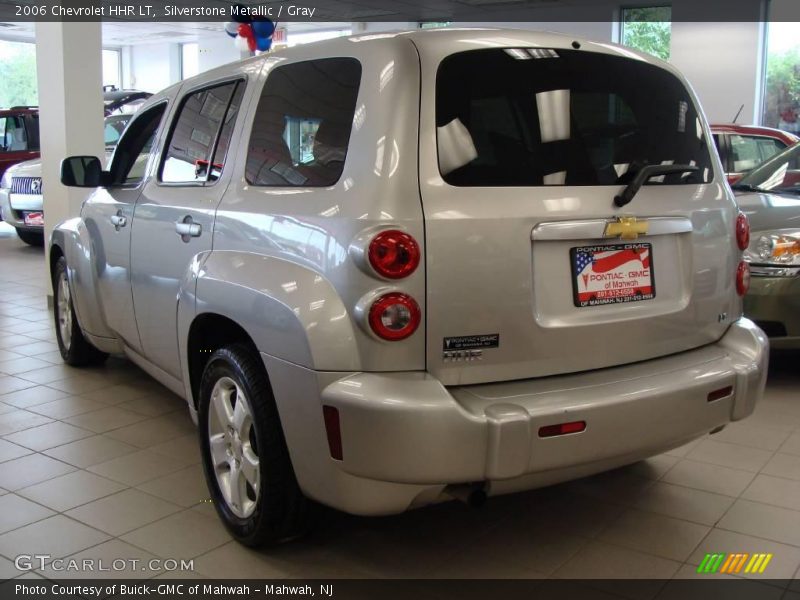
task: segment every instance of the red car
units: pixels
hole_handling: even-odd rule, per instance
[[[0,109],[0,179],[8,167],[21,162],[39,157],[40,153],[39,130],[39,116],[37,107],[16,107],[9,109]]]
[[[733,184],[743,177],[746,173],[778,153],[800,141],[800,137],[778,129],[749,125],[726,124],[728,125],[711,125],[712,134],[728,179],[729,183]]]

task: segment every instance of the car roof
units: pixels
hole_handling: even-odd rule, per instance
[[[778,129],[761,126],[753,125],[725,124],[711,124],[710,127],[713,133],[732,133],[752,135],[768,137],[778,139],[790,146],[800,140],[800,137],[785,131]]]
[[[4,108],[0,108],[0,116],[9,116],[25,114],[38,114],[39,111],[38,106],[14,106],[16,107]]]
[[[398,45],[413,43],[418,49],[420,54],[427,57],[483,48],[534,47],[566,49],[573,48],[623,57],[655,65],[671,72],[684,82],[683,76],[672,65],[653,56],[618,44],[591,41],[560,33],[492,27],[438,28],[406,30],[366,33],[339,37],[272,51],[214,68],[166,87],[150,97],[138,111],[146,110],[165,100],[214,80],[239,73],[257,72],[263,62],[271,59],[300,60],[352,55],[358,49],[357,54],[370,54],[369,47]]]

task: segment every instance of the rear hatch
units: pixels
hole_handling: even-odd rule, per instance
[[[717,341],[740,311],[733,278],[739,258],[734,239],[735,203],[724,183],[706,123],[691,92],[677,75],[663,66],[610,47],[594,51],[530,46],[442,53],[430,65],[422,49],[424,86],[422,126],[420,169],[426,229],[427,309],[427,368],[448,386],[534,377],[626,364],[682,351]],[[684,165],[693,169],[650,178],[624,207],[614,200],[641,169],[649,165]]]

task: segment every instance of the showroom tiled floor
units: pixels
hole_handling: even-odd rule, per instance
[[[19,576],[11,560],[18,554],[45,553],[57,557],[194,559],[194,575],[212,577],[601,577],[659,578],[691,577],[705,552],[772,552],[774,556],[765,577],[789,579],[798,576],[800,555],[800,384],[796,356],[784,357],[772,371],[766,398],[753,417],[718,434],[628,468],[547,489],[490,500],[484,509],[474,510],[452,503],[389,518],[365,519],[327,512],[312,537],[271,551],[253,552],[232,542],[207,501],[193,426],[182,402],[126,360],[110,359],[104,368],[78,370],[62,365],[51,329],[42,251],[23,245],[9,228],[0,227],[0,578]],[[784,596],[800,600],[800,585]],[[125,573],[151,577],[159,573]]]

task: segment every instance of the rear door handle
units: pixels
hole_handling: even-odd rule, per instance
[[[191,237],[199,237],[202,232],[201,224],[193,222],[191,216],[186,216],[183,221],[179,221],[175,223],[175,230],[182,238],[187,243]]]
[[[116,214],[110,217],[110,221],[117,231],[121,228],[126,226],[127,222],[127,218],[123,215],[122,210],[118,210]]]

